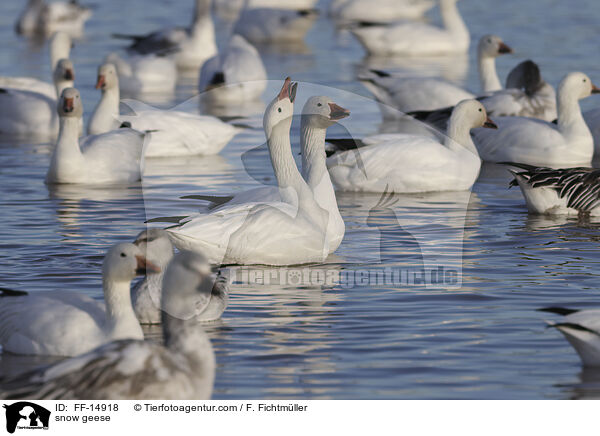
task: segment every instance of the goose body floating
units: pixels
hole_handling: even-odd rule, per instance
[[[94,348],[109,342],[122,339],[143,339],[143,333],[132,308],[129,292],[131,280],[138,274],[145,274],[147,269],[158,273],[157,268],[146,260],[137,246],[125,243],[112,247],[107,253],[103,262],[103,285],[105,304],[79,292],[59,291],[28,293],[17,295],[0,296],[0,341],[3,351],[17,354],[36,355],[72,356],[90,351]]]
[[[128,128],[123,128],[99,135],[90,135],[79,139],[79,128],[84,110],[79,92],[74,88],[67,88],[63,92],[58,105],[58,112],[60,119],[60,129],[57,143],[54,149],[45,181],[50,184],[94,184],[127,183],[141,180],[144,167],[144,151],[147,134]]]
[[[71,36],[76,37],[80,37],[83,33],[83,29],[86,21],[90,18],[92,14],[90,9],[79,4],[77,0],[66,2],[53,2],[47,3],[43,0],[28,0],[26,7],[17,21],[15,28],[17,33],[27,36],[40,35],[49,36],[56,32],[61,31],[67,33]]]
[[[435,2],[427,0],[333,0],[330,4],[329,13],[333,20],[341,24],[359,22],[388,23],[407,19],[413,20],[422,18],[424,14],[434,6]]]
[[[256,8],[242,10],[233,31],[242,36],[248,41],[254,44],[290,44],[302,42],[307,33],[313,25],[318,16],[318,10],[312,9],[295,10],[291,9]]]
[[[169,265],[164,280],[162,299],[164,303],[163,322],[164,343],[134,339],[122,339],[113,341],[90,351],[48,366],[34,370],[10,379],[0,377],[0,399],[102,400],[134,399],[199,400],[211,399],[216,366],[214,353],[208,336],[197,323],[194,317],[197,302],[205,300],[211,291],[210,267],[202,255],[186,252],[177,255]]]
[[[335,152],[327,160],[327,166],[336,189],[346,191],[379,192],[410,193],[469,190],[479,174],[481,162],[470,135],[470,130],[480,126],[496,128],[495,124],[488,119],[485,109],[481,103],[475,100],[465,100],[456,106],[450,119],[447,136],[442,144],[432,137],[404,134],[384,134],[365,138],[362,142],[365,146],[354,149]]]

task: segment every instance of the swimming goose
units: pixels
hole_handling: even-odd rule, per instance
[[[470,130],[477,127],[497,128],[495,124],[488,118],[484,106],[476,100],[466,100],[457,104],[450,119],[446,140],[442,143],[430,137],[405,134],[383,134],[363,139],[364,146],[357,149],[337,152],[327,159],[327,164],[332,181],[338,190],[372,192],[418,193],[422,192],[453,191],[467,190],[471,188],[479,173],[481,162],[470,135]]]
[[[578,71],[565,76],[559,85],[557,99],[558,125],[536,119],[521,117],[504,117],[496,119],[499,129],[490,134],[490,130],[478,129],[473,131],[474,141],[483,160],[494,162],[505,161],[552,167],[570,167],[590,164],[594,151],[593,138],[582,116],[579,104],[579,100],[599,91],[592,83],[588,76]]]
[[[91,16],[91,10],[79,4],[76,0],[72,0],[68,2],[52,2],[47,4],[42,0],[28,0],[27,5],[18,20],[15,27],[17,33],[22,35],[31,36],[35,34],[50,35],[58,31],[66,32],[75,37],[81,36],[85,23]]]
[[[556,94],[553,87],[542,79],[539,68],[534,62],[527,60],[517,65],[509,74],[506,81],[506,89],[483,95],[477,98],[485,106],[489,116],[497,117],[516,116],[535,118],[550,121],[556,119]],[[407,112],[411,117],[434,126],[443,132],[453,108],[453,106],[430,111],[426,110]]]
[[[318,0],[288,0],[284,1],[278,0],[217,0],[214,5],[216,13],[225,20],[237,19],[240,13],[244,8],[248,9],[261,8],[275,8],[299,10],[313,9]]]
[[[205,116],[177,111],[157,110],[139,102],[129,101],[125,102],[135,112],[130,115],[119,115],[119,79],[114,65],[109,63],[99,66],[96,88],[102,91],[101,98],[89,121],[88,128],[88,134],[95,135],[109,132],[118,128],[126,121],[133,129],[141,131],[152,130],[145,152],[145,157],[203,155],[216,154],[241,130],[212,116]]]
[[[187,252],[178,254],[169,266],[164,280],[163,297],[167,311],[163,313],[163,326],[164,344],[148,341],[131,339],[117,340],[86,353],[51,365],[30,371],[11,379],[0,378],[0,398],[26,398],[62,400],[74,399],[83,400],[154,399],[159,398],[167,400],[203,400],[210,399],[213,387],[216,363],[210,340],[194,319],[194,309],[198,301],[203,301],[210,292],[213,281],[208,280],[210,269],[202,255]]]
[[[59,130],[59,123],[56,110],[57,101],[56,96],[65,89],[73,86],[75,76],[72,62],[67,59],[61,59],[57,64],[53,74],[54,86],[53,95],[17,88],[0,88],[0,132],[5,135],[10,135],[22,137],[54,140]],[[81,121],[77,126],[77,134],[81,131]]]
[[[143,333],[133,311],[130,299],[130,283],[136,275],[159,271],[156,267],[147,261],[137,246],[129,243],[114,245],[106,254],[102,268],[104,297],[106,303],[102,303],[82,293],[67,291],[56,291],[31,293],[17,292],[0,294],[0,341],[3,351],[17,354],[71,356],[83,353],[108,342],[121,339],[143,339]]]
[[[521,189],[530,213],[552,215],[566,215],[582,213],[592,215],[600,215],[600,170],[592,168],[575,168],[557,169],[507,162],[506,164],[520,169],[520,171],[511,171],[514,177],[510,184],[511,188],[518,185]]]
[[[278,44],[282,44],[297,43],[303,41],[306,34],[314,24],[318,16],[318,10],[314,9],[303,9],[299,10],[287,9],[261,8],[254,8],[252,9],[244,9],[241,13],[234,27],[233,32],[242,36],[248,41],[255,44],[265,44],[269,43]]]
[[[201,68],[198,88],[200,92],[207,92],[203,95],[203,99],[213,104],[229,104],[257,100],[262,94],[266,88],[267,78],[265,67],[257,50],[240,35],[232,35],[226,50],[207,60]]]
[[[112,63],[116,67],[119,77],[119,83],[121,91],[126,94],[132,96],[137,96],[152,93],[169,93],[173,92],[176,86],[177,74],[176,66],[173,60],[168,57],[157,56],[152,54],[140,55],[133,55],[124,57],[114,51],[104,58],[104,63]]]
[[[281,201],[262,201],[245,203],[222,207],[209,214],[196,214],[182,220],[179,225],[169,228],[169,235],[177,248],[204,252],[211,263],[284,265],[323,261],[329,253],[326,235],[329,213],[319,206],[311,189],[304,180],[297,168],[291,151],[290,134],[296,87],[288,77],[279,94],[267,107],[263,120],[271,161],[280,192]]]
[[[173,246],[166,231],[161,229],[153,228],[141,232],[136,238],[135,243],[145,255],[148,261],[160,268],[161,272],[156,274],[147,275],[132,288],[132,301],[134,310],[138,319],[141,324],[159,324],[161,320],[161,297],[164,272],[173,258]],[[229,297],[227,285],[221,278],[217,278],[214,282],[210,295],[197,306],[196,320],[200,322],[213,321],[219,319],[227,306]]]
[[[474,94],[456,85],[441,79],[420,77],[396,77],[386,72],[377,70],[370,70],[370,74],[360,77],[361,82],[373,93],[379,102],[397,109],[402,112],[427,111],[453,106],[461,100],[476,98]],[[503,42],[500,37],[493,35],[485,35],[480,40],[478,46],[478,64],[480,84],[483,93],[489,93],[502,88],[496,71],[495,60],[498,56],[512,52],[511,48]],[[386,115],[385,108],[382,108]]]
[[[440,28],[423,23],[413,22],[401,22],[385,25],[364,22],[351,29],[352,32],[370,55],[428,56],[466,53],[469,47],[470,37],[469,32],[461,17],[456,5],[457,0],[440,0],[440,11],[444,27]]]
[[[435,5],[434,1],[425,0],[334,0],[330,3],[329,12],[330,16],[338,23],[348,23],[361,21],[375,23],[388,23],[407,19],[413,20],[422,18],[425,13]]]
[[[20,89],[39,93],[56,100],[58,96],[55,83],[51,83],[28,77],[0,77],[0,88]],[[69,58],[72,44],[71,39],[65,32],[56,32],[49,41],[49,46],[51,65],[51,70],[53,73],[53,81],[56,81],[56,66],[60,60]],[[71,82],[70,84],[63,84],[62,87],[74,86]]]
[[[141,179],[144,163],[143,156],[147,134],[128,128],[124,128],[99,135],[91,135],[79,139],[79,127],[83,113],[83,108],[79,92],[74,88],[68,88],[63,91],[57,108],[60,119],[60,129],[57,143],[52,156],[45,183],[70,183],[91,184],[135,182]]]
[[[177,27],[159,30],[146,35],[129,35],[117,34],[112,36],[133,40],[127,51],[133,54],[171,54],[178,68],[186,70],[193,70],[198,71],[204,61],[217,53],[214,24],[211,15],[211,0],[195,0],[195,9],[192,25],[188,28]]]
[[[550,327],[555,327],[561,332],[577,352],[584,366],[589,367],[600,367],[600,310],[596,309],[586,310],[579,310],[557,307],[549,307],[538,310],[553,313],[564,316],[565,321],[557,323],[549,323]]]
[[[327,128],[333,125],[338,121],[350,115],[349,111],[339,106],[328,97],[322,96],[315,96],[308,99],[303,107],[301,121],[301,134],[302,176],[312,190],[319,206],[327,211],[329,220],[327,232],[329,248],[329,253],[335,252],[341,243],[345,233],[345,224],[340,214],[334,189],[326,167],[325,138]],[[264,186],[235,194],[231,196],[187,196],[187,198],[207,200],[211,202],[209,210],[225,205],[265,201],[280,201],[281,197],[277,186]]]

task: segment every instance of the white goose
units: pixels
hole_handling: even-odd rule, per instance
[[[477,98],[474,94],[452,83],[436,78],[410,77],[396,77],[383,71],[371,70],[371,73],[360,78],[361,81],[375,96],[383,104],[397,109],[402,112],[423,111],[429,111],[454,105],[462,100]],[[495,60],[498,56],[508,53],[512,53],[512,49],[504,43],[500,37],[493,35],[485,35],[480,39],[477,52],[480,86],[483,93],[488,93],[502,89],[496,70]]]
[[[303,10],[266,8],[243,9],[234,27],[233,32],[243,36],[247,40],[255,44],[266,44],[270,43],[279,44],[283,44],[298,43],[303,41],[307,33],[313,25],[318,16],[318,10],[312,9],[301,9]]]
[[[582,310],[577,310],[558,307],[549,307],[538,310],[546,312],[554,313],[565,317],[563,322],[555,323],[550,323],[549,325],[558,329],[565,337],[577,352],[584,366],[589,367],[600,367],[600,309]]]
[[[0,77],[0,88],[4,88],[19,89],[39,93],[56,100],[58,96],[55,83],[50,83],[29,77]],[[71,39],[65,32],[57,32],[51,38],[49,42],[49,47],[51,66],[51,70],[53,73],[53,81],[56,82],[56,66],[60,60],[69,58],[72,44]],[[60,85],[64,87],[72,86],[72,82],[70,85]]]
[[[67,2],[52,2],[47,4],[42,0],[28,0],[27,5],[18,20],[15,27],[17,33],[29,36],[36,34],[49,35],[55,32],[60,31],[66,32],[75,37],[81,36],[85,23],[91,16],[91,11],[89,8],[82,6],[75,0]]]
[[[211,290],[210,280],[206,280],[211,268],[200,254],[182,253],[177,255],[168,268],[164,282],[163,297],[167,311],[163,316],[164,345],[155,342],[131,339],[117,340],[78,356],[22,374],[12,379],[0,378],[0,398],[26,398],[62,400],[74,399],[83,400],[154,399],[159,398],[169,400],[203,400],[210,399],[213,387],[216,363],[214,353],[208,337],[194,319],[194,309],[198,300],[202,301]]]
[[[301,135],[302,176],[312,190],[319,206],[327,211],[329,220],[327,233],[329,246],[329,253],[335,252],[341,243],[345,233],[345,224],[340,214],[333,186],[326,166],[325,137],[327,128],[351,114],[347,110],[334,103],[329,97],[315,96],[308,99],[302,110]],[[265,186],[238,193],[232,196],[215,197],[215,196],[192,195],[184,198],[207,200],[211,202],[209,210],[223,205],[229,206],[236,204],[266,201],[280,201],[281,197],[277,186]]]
[[[138,319],[141,324],[159,324],[161,320],[161,300],[164,272],[174,256],[172,244],[166,231],[161,229],[153,228],[141,232],[136,238],[135,243],[145,255],[148,261],[160,268],[161,272],[156,274],[152,274],[145,277],[132,288],[132,301],[134,310]],[[218,277],[214,282],[211,293],[196,306],[196,320],[200,322],[207,322],[219,319],[227,306],[229,297],[227,284]]]
[[[553,167],[569,167],[590,164],[594,151],[593,138],[582,116],[579,104],[579,100],[599,91],[592,83],[589,77],[583,73],[575,72],[567,75],[559,84],[557,99],[558,125],[540,120],[522,117],[504,117],[498,119],[498,131],[490,134],[489,130],[478,129],[473,131],[475,143],[483,160],[494,162],[506,161]]]
[[[391,134],[377,135],[363,140],[365,145],[355,150],[348,150],[335,153],[327,159],[327,165],[333,182],[337,189],[348,191],[379,192],[390,191],[397,193],[410,193],[467,190],[471,188],[479,173],[481,162],[470,135],[470,130],[480,126],[496,128],[495,124],[488,118],[485,109],[481,103],[475,100],[467,100],[456,105],[449,122],[447,136],[443,144],[430,137],[405,134]]]
[[[91,117],[88,126],[88,134],[95,135],[109,132],[118,128],[126,121],[132,128],[141,131],[153,130],[144,153],[146,157],[204,155],[218,154],[240,129],[228,124],[213,116],[204,116],[177,111],[156,110],[139,102],[129,101],[125,103],[136,112],[132,115],[119,115],[119,80],[115,68],[112,64],[104,64],[98,68],[98,78],[96,88],[102,90],[102,96]]]
[[[426,0],[334,0],[330,3],[329,12],[330,16],[338,23],[364,22],[387,23],[408,19],[413,20],[422,18],[425,13],[435,5],[435,1]]]
[[[527,60],[517,65],[509,74],[506,81],[506,89],[500,90],[476,98],[483,103],[489,115],[495,117],[518,116],[536,118],[547,121],[554,121],[557,115],[556,106],[556,94],[554,88],[542,79],[539,68],[534,62]],[[444,132],[453,107],[444,108],[430,111],[415,111],[407,113],[412,117],[434,126]]]
[[[510,185],[520,187],[530,213],[550,215],[564,215],[579,214],[600,215],[600,170],[592,168],[576,168],[556,169],[544,167],[539,167],[518,163],[505,163],[520,169],[520,171],[511,171],[514,177]]]
[[[66,291],[39,292],[31,294],[23,292],[5,292],[0,297],[0,341],[3,351],[17,354],[71,356],[83,353],[108,342],[121,339],[143,339],[143,334],[132,307],[130,297],[130,283],[136,275],[159,271],[157,267],[146,261],[138,247],[128,242],[112,247],[107,253],[103,262],[103,285],[105,304],[81,293]]]
[[[299,10],[306,9],[313,9],[318,0],[288,0],[284,1],[278,0],[216,0],[214,5],[217,14],[227,20],[238,18],[240,11],[245,8],[249,9],[260,8],[275,8]]]
[[[67,59],[61,59],[57,64],[53,74],[54,86],[53,95],[17,88],[0,88],[0,132],[5,135],[43,139],[55,139],[59,130],[59,122],[56,110],[57,102],[56,95],[60,95],[63,90],[73,86],[74,78],[74,71],[72,62]],[[77,126],[77,134],[81,131],[81,120]]]
[[[83,113],[83,108],[79,92],[73,88],[67,88],[63,92],[57,108],[60,119],[60,129],[57,143],[52,156],[45,183],[76,183],[83,184],[126,183],[140,180],[143,172],[145,140],[148,134],[128,128],[124,128],[100,135],[92,135],[79,139],[79,127]]]
[[[351,30],[370,55],[378,55],[428,56],[466,53],[469,47],[470,39],[469,32],[461,17],[456,5],[457,0],[440,0],[440,10],[444,27],[441,28],[418,22],[401,22],[388,25],[383,25],[371,23],[362,23]]]
[[[279,188],[282,201],[266,201],[238,204],[221,208],[209,214],[199,214],[183,219],[179,225],[168,229],[169,235],[178,248],[204,252],[212,264],[222,263],[284,265],[323,261],[329,253],[326,235],[329,213],[319,206],[310,187],[305,182],[297,168],[291,151],[290,134],[296,86],[287,78],[280,93],[267,107],[263,121],[273,167]]]
[[[200,92],[207,92],[202,97],[212,104],[228,104],[258,100],[266,88],[267,74],[263,63],[257,50],[240,35],[232,35],[226,50],[207,60],[201,68],[198,88]]]
[[[136,96],[155,93],[172,93],[176,87],[177,71],[174,61],[168,57],[157,56],[152,54],[142,55],[133,55],[124,57],[114,51],[105,57],[104,62],[114,64],[119,74],[119,84],[122,92],[131,96]]]
[[[132,40],[132,44],[127,48],[130,53],[143,55],[152,54],[171,54],[178,68],[186,70],[198,71],[204,61],[217,53],[214,24],[211,15],[211,0],[195,0],[195,8],[193,22],[189,28],[176,27],[159,30],[146,35],[129,35],[117,34],[113,36]]]

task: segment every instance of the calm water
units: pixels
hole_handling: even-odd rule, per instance
[[[553,219],[528,216],[519,190],[507,190],[509,176],[504,168],[486,164],[472,192],[399,197],[376,209],[380,196],[345,194],[338,198],[347,229],[345,241],[325,265],[276,270],[237,270],[229,307],[221,321],[208,327],[218,360],[214,398],[402,398],[413,399],[438,398],[578,398],[600,394],[600,374],[581,369],[577,355],[557,331],[545,329],[544,320],[553,318],[534,310],[545,305],[600,307],[598,224],[574,219]],[[252,150],[264,142],[260,128],[244,131],[217,157],[149,160],[144,184],[115,188],[48,187],[43,183],[51,146],[3,141],[0,145],[0,200],[3,224],[0,228],[0,285],[37,292],[69,288],[101,299],[100,263],[106,248],[117,242],[131,240],[152,216],[184,214],[194,210],[196,203],[178,197],[197,192],[226,193],[271,180],[263,149]],[[356,136],[379,131],[382,127],[376,104],[364,98],[369,95],[355,80],[356,72],[367,66],[382,66],[425,74],[439,74],[478,89],[473,54],[477,39],[484,33],[495,32],[515,49],[515,54],[497,60],[501,78],[522,59],[536,59],[546,79],[554,84],[569,70],[582,70],[600,82],[597,46],[599,35],[596,0],[561,1],[553,0],[518,1],[462,0],[459,5],[474,38],[470,58],[421,64],[363,58],[362,50],[349,34],[336,32],[324,15],[308,34],[306,47],[263,51],[269,78],[276,80],[265,95],[270,96],[288,73],[300,83],[297,111],[309,95],[327,94],[353,113],[342,125]],[[117,1],[99,1],[84,40],[78,41],[71,55],[76,67],[76,86],[81,90],[88,117],[99,95],[93,88],[97,63],[120,43],[106,37],[113,31],[142,32],[171,23],[187,23],[192,1],[154,1],[150,8],[145,0]],[[46,49],[14,36],[11,26],[23,2],[7,0],[0,3],[0,74],[50,77]],[[430,287],[409,285],[394,279],[376,281],[385,270],[410,274],[422,268],[441,270],[445,281]],[[45,360],[1,355],[0,373],[15,373]],[[162,105],[169,107],[193,97],[195,78],[186,78]],[[262,273],[286,278],[286,283],[258,283]],[[594,96],[583,103],[584,109],[600,105]],[[246,120],[247,124],[260,126],[260,113]],[[220,42],[226,35],[227,23],[219,24]],[[184,104],[190,110],[197,108],[194,101]]]

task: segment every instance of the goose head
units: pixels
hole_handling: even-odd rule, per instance
[[[173,246],[166,231],[162,229],[152,228],[143,231],[137,235],[134,243],[146,257],[148,260],[162,268],[166,267],[173,257]]]
[[[74,117],[78,118],[82,117],[83,113],[83,108],[79,91],[74,88],[65,88],[62,93],[58,103],[58,113],[60,117]]]
[[[591,80],[586,74],[579,72],[571,72],[564,77],[559,84],[558,91],[559,96],[574,96],[577,100],[585,98],[591,95],[591,94],[600,93],[600,89],[593,84]]]
[[[107,253],[104,258],[102,269],[104,279],[113,282],[129,282],[138,275],[144,275],[147,271],[151,273],[159,272],[161,268],[146,260],[139,247],[131,243],[121,243],[112,247]]]
[[[68,59],[70,56],[70,52],[73,45],[70,37],[67,33],[63,32],[55,32],[52,36],[49,42],[50,55],[52,68],[55,69],[57,64],[60,59]]]
[[[166,269],[163,281],[162,300],[162,309],[172,317],[183,320],[187,320],[193,318],[196,314],[197,309],[211,294],[214,282],[211,272],[211,267],[206,258],[201,254],[189,251],[183,251],[174,256]]]
[[[488,117],[486,110],[482,103],[476,100],[463,100],[456,105],[452,112],[449,124],[451,126],[459,125],[465,127],[469,130],[480,127],[497,129],[497,125]]]
[[[59,93],[66,88],[73,87],[75,76],[73,64],[69,59],[60,59],[56,65],[53,75],[53,80],[56,87]]]
[[[100,89],[103,91],[118,88],[119,84],[117,71],[115,65],[111,63],[105,63],[98,68],[97,78],[97,82],[95,86],[96,89]]]
[[[294,107],[293,103],[296,95],[297,83],[292,83],[291,78],[287,76],[279,93],[266,108],[263,120],[263,126],[268,138],[270,137],[274,129],[279,126],[289,128],[291,125]]]
[[[480,58],[495,58],[503,54],[513,53],[513,50],[507,45],[506,45],[500,37],[495,35],[485,35],[479,40],[478,49],[478,54]]]
[[[328,97],[324,96],[314,96],[309,98],[303,107],[302,114],[303,121],[312,127],[325,129],[336,123],[338,121],[349,116],[350,112],[346,109],[338,105]]]

